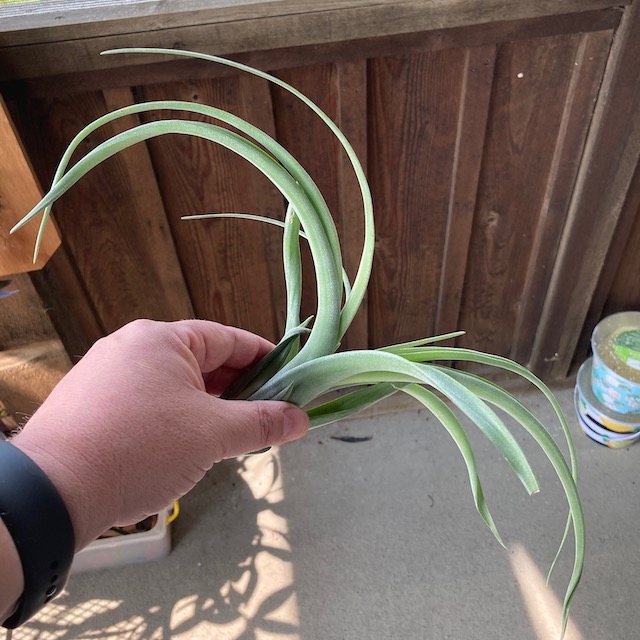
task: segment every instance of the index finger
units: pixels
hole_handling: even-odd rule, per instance
[[[209,373],[220,368],[240,370],[245,369],[256,362],[273,349],[274,345],[267,340],[255,334],[245,330],[205,320],[185,320],[171,323],[173,329],[182,342],[186,345],[195,357],[202,373]]]

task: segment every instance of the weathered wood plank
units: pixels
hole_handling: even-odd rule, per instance
[[[567,374],[587,315],[591,298],[596,288],[640,155],[640,85],[637,81],[637,62],[640,58],[640,3],[634,3],[625,13],[623,21],[614,41],[605,79],[600,92],[567,220],[539,327],[530,367],[546,379],[562,378]]]
[[[114,68],[122,65],[139,63],[99,56],[100,51],[119,46],[158,46],[172,48],[178,43],[186,48],[223,54],[305,45],[320,45],[388,35],[407,34],[424,30],[444,29],[509,20],[523,21],[541,17],[605,9],[613,6],[610,0],[513,0],[506,4],[501,0],[485,0],[480,4],[474,0],[443,0],[437,3],[420,0],[406,0],[399,2],[371,2],[367,0],[329,0],[300,3],[294,0],[280,0],[276,2],[237,2],[185,14],[182,18],[175,14],[163,19],[163,14],[102,21],[95,11],[86,13],[76,23],[66,24],[64,20],[32,30],[18,18],[4,19],[3,47],[1,51],[0,79],[5,80],[61,73]]]
[[[348,63],[336,63],[336,78],[338,85],[338,104],[337,123],[351,144],[366,174],[367,170],[367,144],[368,140],[367,107],[367,61],[363,59]],[[338,158],[339,194],[338,224],[343,246],[345,268],[352,281],[357,271],[361,255],[364,238],[364,224],[362,199],[354,171],[345,153],[340,153]],[[366,295],[343,341],[344,348],[350,349],[368,348],[368,300]]]
[[[502,45],[499,50],[483,165],[481,174],[459,326],[467,332],[461,341],[463,345],[502,355],[510,355],[514,345],[514,332],[522,301],[522,294],[530,262],[532,241],[536,232],[553,158],[554,149],[562,117],[563,106],[580,36],[574,35]]]
[[[455,143],[455,151],[452,167],[453,177],[448,205],[447,228],[444,244],[443,261],[438,293],[437,319],[435,333],[440,334],[458,330],[460,309],[469,249],[480,170],[482,161],[496,54],[496,47],[483,47],[466,50]]]
[[[75,265],[69,256],[66,248],[63,244],[44,268],[31,274],[31,280],[66,351],[73,363],[77,362],[96,341],[107,332],[98,317]]]
[[[193,316],[193,310],[187,288],[177,256],[154,171],[146,144],[138,144],[121,154],[122,169],[125,173],[131,189],[131,195],[141,226],[145,229],[147,242],[153,253],[151,265],[163,295],[163,304],[172,319]],[[135,104],[130,88],[106,89],[103,95],[108,112]],[[141,123],[137,116],[131,115],[115,120],[110,127],[116,135]]]
[[[447,226],[460,106],[466,58],[464,49],[402,57],[371,60],[370,115],[369,169],[377,215],[377,251],[369,298],[370,343],[375,346],[413,339],[434,334],[444,241]]]
[[[602,318],[621,311],[640,310],[640,163],[638,163],[613,237],[593,294],[579,340],[575,348],[569,374],[575,371],[589,355],[591,336],[596,325]]]
[[[38,227],[37,223],[32,223],[23,233],[10,235],[9,230],[43,197],[40,188],[2,97],[0,95],[0,242],[2,246],[0,253],[0,277],[40,269],[45,264],[60,244],[60,239],[54,225],[49,225],[43,237],[37,263],[33,263],[33,253]]]
[[[586,139],[609,53],[613,34],[610,30],[581,35],[570,79],[545,194],[540,213],[539,223],[534,236],[532,249],[514,334],[514,344],[510,355],[519,362],[525,363],[530,361],[533,338],[536,333],[557,253]]]
[[[340,205],[338,163],[339,158],[338,143],[327,128],[310,109],[304,107],[296,97],[278,87],[272,87],[276,138],[282,145],[290,151],[307,171],[318,186],[324,197],[330,211],[337,217]],[[338,95],[337,70],[334,65],[318,65],[311,67],[305,67],[280,71],[277,75],[313,100],[334,122],[337,118]],[[302,247],[303,275],[303,296],[301,316],[305,318],[316,313],[316,282],[313,262],[307,244],[303,242]]]
[[[362,202],[356,179],[347,156],[343,153],[337,140],[316,115],[289,93],[274,86],[273,95],[277,138],[298,160],[318,185],[333,216],[340,235],[344,263],[351,280],[355,276],[364,237]],[[300,68],[279,72],[278,76],[307,95],[340,126],[362,160],[366,163],[366,61],[362,60],[351,64],[328,65]],[[303,317],[314,314],[316,305],[314,268],[307,247],[303,248]],[[351,348],[367,346],[366,304],[363,304],[359,313],[342,345]]]
[[[72,4],[66,0],[39,0],[37,4],[24,5],[0,5],[0,17],[3,21],[2,33],[10,44],[25,44],[29,42],[77,37],[80,29],[84,35],[125,33],[146,29],[155,29],[204,23],[211,21],[249,20],[294,13],[320,13],[330,11],[344,11],[361,7],[371,9],[376,3],[369,0],[315,0],[311,3],[298,0],[230,0],[213,3],[209,0],[174,0],[169,4],[162,0],[75,0]],[[582,6],[573,0],[554,3],[540,1],[533,10],[533,15],[546,15],[613,6],[611,2],[583,2]],[[461,12],[475,12],[479,21],[490,19],[492,7],[488,2],[485,10],[469,0],[441,0],[438,6],[442,13]],[[513,2],[502,10],[516,12],[520,9],[518,2]],[[623,1],[618,6],[629,4],[630,0]]]
[[[452,28],[417,31],[393,36],[382,36],[335,43],[290,47],[233,53],[234,59],[259,68],[270,70],[342,62],[374,57],[388,57],[443,49],[493,46],[499,43],[578,32],[583,33],[617,28],[621,15],[620,8],[611,8],[598,11],[543,17],[522,21],[503,21]],[[121,57],[121,61],[131,64],[106,70],[63,74],[58,70],[52,75],[18,83],[0,83],[0,89],[8,94],[15,91],[25,92],[33,98],[62,96],[82,91],[101,90],[108,88],[180,81],[186,77],[193,80],[234,75],[233,71],[224,66],[182,59],[165,62],[152,62],[158,58],[140,57],[137,63]]]
[[[225,220],[181,221],[180,216],[206,212],[240,212],[282,217],[284,210],[283,198],[265,177],[233,153],[211,142],[186,136],[150,140],[150,150],[171,227],[197,316],[249,329],[273,340],[279,337],[282,321],[274,309],[284,309],[284,302],[275,295],[265,245],[265,234],[281,235],[281,231],[245,221]],[[269,91],[265,81],[256,78],[235,76],[231,78],[166,85],[153,85],[139,90],[139,95],[145,99],[171,98],[198,101],[231,111],[265,129],[273,129]],[[172,114],[151,114],[152,119]]]

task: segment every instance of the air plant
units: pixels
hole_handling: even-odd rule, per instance
[[[576,486],[576,457],[568,425],[559,404],[549,389],[526,368],[508,359],[465,348],[442,346],[442,341],[462,334],[458,332],[370,350],[337,350],[363,300],[371,272],[374,248],[374,224],[372,200],[366,177],[355,152],[339,128],[306,96],[276,77],[243,64],[218,57],[193,52],[158,48],[128,48],[108,51],[104,54],[160,54],[197,58],[223,64],[270,81],[293,94],[316,113],[338,139],[352,164],[362,195],[364,219],[364,244],[357,272],[351,283],[344,269],[336,225],[320,191],[306,171],[285,148],[267,134],[237,116],[214,107],[186,101],[155,101],[126,106],[89,123],[72,141],[61,159],[50,189],[43,199],[10,231],[14,232],[43,211],[35,250],[36,256],[52,204],[95,166],[132,145],[164,134],[180,134],[200,137],[218,143],[249,161],[275,185],[287,203],[284,221],[245,214],[204,214],[185,217],[190,219],[229,216],[254,219],[283,226],[283,255],[287,301],[285,334],[273,351],[227,390],[223,397],[241,399],[280,399],[294,403],[308,409],[312,429],[349,417],[400,391],[418,400],[437,418],[456,443],[466,465],[475,507],[497,540],[503,544],[486,503],[470,441],[453,407],[460,411],[485,434],[507,462],[530,495],[540,490],[535,475],[519,444],[494,409],[498,408],[524,428],[543,450],[554,469],[568,501],[569,513],[561,545],[552,563],[552,570],[572,528],[575,539],[573,568],[564,599],[562,635],[566,627],[570,604],[580,580],[584,561],[585,528],[581,503]],[[519,375],[537,387],[553,407],[565,435],[569,461],[545,427],[519,400],[498,385],[471,373],[438,364],[458,361],[489,365]],[[116,119],[133,114],[160,110],[171,110],[206,116],[232,127],[235,131],[207,122],[170,118],[138,125],[103,142],[68,169],[73,154],[81,142],[96,129]],[[302,283],[300,247],[302,240],[309,244],[316,276],[317,306],[315,317],[300,321]],[[340,390],[341,396],[322,402],[323,395]]]

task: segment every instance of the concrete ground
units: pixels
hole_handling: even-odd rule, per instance
[[[551,470],[527,436],[516,432],[538,472],[542,492],[529,498],[499,456],[474,429],[470,428],[489,505],[509,550],[501,548],[474,510],[464,465],[448,434],[424,411],[409,410],[399,413],[373,415],[325,427],[296,442],[270,453],[217,465],[196,489],[181,501],[181,514],[172,526],[173,550],[167,558],[157,561],[73,576],[66,592],[26,627],[14,633],[14,640],[94,639],[335,640],[393,639],[554,640],[558,637],[560,603],[574,555],[569,544],[547,590],[544,577],[564,531],[566,508]],[[583,582],[574,600],[568,640],[627,640],[640,637],[640,616],[636,600],[640,591],[640,496],[638,488],[640,445],[614,451],[594,443],[582,434],[574,417],[571,385],[554,389],[570,420],[579,456],[581,493],[588,527],[588,554]],[[523,392],[521,396],[547,424],[556,425],[540,396]],[[346,435],[367,440],[350,442],[334,438]]]

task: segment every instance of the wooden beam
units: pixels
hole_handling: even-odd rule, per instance
[[[539,17],[524,21],[503,21],[486,24],[479,27],[472,25],[446,29],[432,29],[397,35],[383,36],[326,44],[322,46],[308,45],[234,53],[233,58],[246,64],[268,70],[287,69],[314,64],[350,62],[356,59],[407,55],[437,50],[491,46],[505,42],[573,33],[585,33],[614,29],[618,26],[622,13],[618,7],[581,13]],[[201,60],[178,59],[158,63],[159,56],[139,56],[135,64],[132,57],[120,56],[123,66],[99,71],[88,71],[76,73],[62,73],[57,69],[55,74],[31,79],[22,79],[18,82],[0,82],[0,89],[6,96],[26,94],[31,98],[64,96],[80,92],[179,81],[185,78],[195,80],[234,75],[236,71],[225,66],[208,63]],[[0,48],[0,61],[4,59]]]
[[[0,277],[41,269],[61,243],[54,225],[50,224],[44,234],[37,263],[33,263],[33,253],[38,227],[37,222],[32,222],[22,233],[10,235],[9,230],[43,197],[40,188],[3,100],[0,95],[0,242],[2,246],[0,253]]]
[[[523,0],[483,0],[482,4],[474,0],[406,0],[398,2],[363,0],[270,0],[241,0],[218,2],[204,10],[202,2],[156,2],[116,3],[99,8],[84,0],[85,11],[68,11],[57,3],[50,6],[58,10],[46,12],[47,2],[42,3],[42,11],[27,16],[6,7],[0,14],[0,80],[35,77],[59,73],[101,70],[139,63],[139,58],[126,59],[119,56],[99,56],[101,51],[115,47],[149,46],[190,49],[224,54],[307,45],[316,46],[375,37],[409,34],[419,31],[447,29],[473,25],[485,25],[506,20],[523,21],[544,17],[606,9],[626,3],[618,1],[614,6],[610,0]]]

